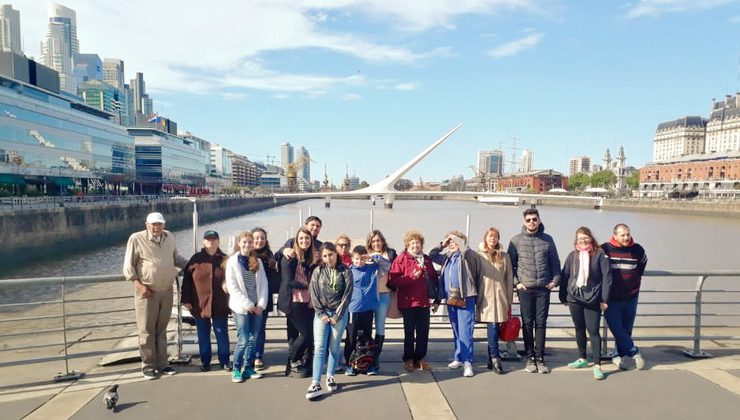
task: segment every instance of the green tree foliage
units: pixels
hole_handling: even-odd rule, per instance
[[[369,186],[368,182],[363,180],[363,181],[360,182],[359,187],[360,188],[365,188]]]
[[[611,171],[607,170],[603,170],[595,173],[591,177],[591,185],[594,187],[607,187],[616,184],[616,175]]]
[[[586,188],[591,182],[591,178],[588,174],[584,173],[576,173],[568,179],[568,190],[582,190]]]
[[[639,186],[640,172],[641,171],[637,170],[632,173],[626,180],[627,186],[632,189],[638,189]]]

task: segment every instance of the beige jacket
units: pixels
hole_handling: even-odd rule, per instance
[[[508,312],[512,302],[513,296],[513,275],[510,258],[506,252],[501,251],[502,263],[497,264],[490,260],[489,256],[484,252],[481,243],[478,254],[481,258],[481,275],[479,279],[476,312],[476,318],[478,322],[484,322],[488,323],[493,322],[497,323],[506,321],[508,317]]]
[[[187,260],[177,253],[175,237],[168,231],[164,231],[160,244],[149,239],[147,230],[132,234],[129,238],[124,259],[123,272],[126,279],[130,281],[137,279],[155,291],[164,291],[172,288],[173,282],[179,271],[176,266],[182,268],[187,264]]]

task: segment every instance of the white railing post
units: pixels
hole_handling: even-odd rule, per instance
[[[702,321],[701,317],[702,313],[702,295],[703,285],[708,276],[707,275],[703,275],[698,278],[695,291],[695,303],[694,324],[693,345],[693,349],[689,350],[688,349],[683,351],[684,355],[695,359],[712,357],[712,355],[701,350],[701,331]]]
[[[69,366],[68,344],[67,333],[66,303],[65,278],[63,276],[61,283],[61,295],[62,312],[63,334],[64,355],[65,369],[65,373],[60,372],[53,377],[54,382],[58,382],[76,380],[81,378],[84,376],[84,372],[71,371],[70,373]]]

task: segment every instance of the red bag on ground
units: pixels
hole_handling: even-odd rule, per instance
[[[511,308],[509,308],[509,317],[507,321],[502,323],[499,329],[499,338],[503,341],[507,342],[511,341],[515,341],[519,336],[520,331],[521,327],[521,321],[519,317],[511,317]]]

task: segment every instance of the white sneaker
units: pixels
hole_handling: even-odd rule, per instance
[[[452,362],[448,364],[448,368],[451,369],[458,369],[462,367],[463,367],[463,363],[457,360],[453,360]]]
[[[465,362],[464,365],[464,369],[463,376],[466,377],[473,377],[474,375],[474,373],[472,365],[470,362]]]
[[[633,357],[634,363],[635,361],[635,366],[637,370],[641,370],[645,369],[645,360],[642,356],[640,352],[638,351]]]
[[[326,384],[328,392],[336,392],[337,390],[337,384],[336,384],[334,376],[327,376],[326,380]]]
[[[619,356],[613,356],[611,360],[613,364],[617,366],[619,370],[627,370],[627,367],[623,359]]]

